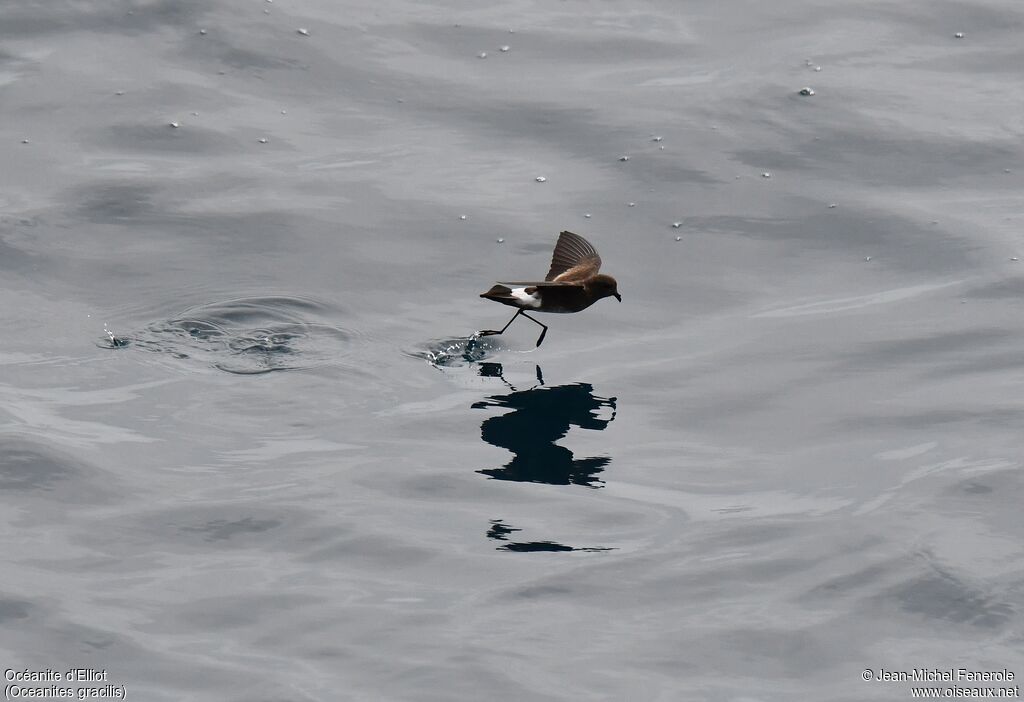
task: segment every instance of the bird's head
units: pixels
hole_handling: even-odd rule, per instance
[[[596,294],[598,298],[609,297],[615,297],[621,303],[621,297],[617,289],[617,281],[610,275],[600,274],[591,279],[589,286],[592,291]]]

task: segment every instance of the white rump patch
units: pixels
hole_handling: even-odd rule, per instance
[[[535,293],[531,294],[527,293],[525,287],[518,288],[512,288],[510,294],[513,297],[523,302],[525,306],[536,308],[539,308],[541,304],[540,296]]]

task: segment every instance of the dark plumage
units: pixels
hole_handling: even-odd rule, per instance
[[[562,231],[555,247],[550,268],[544,281],[500,282],[484,293],[480,297],[518,308],[516,315],[500,330],[485,330],[478,333],[482,336],[500,334],[521,314],[544,328],[536,343],[539,347],[545,336],[548,327],[527,314],[527,310],[558,313],[571,313],[581,311],[603,297],[614,297],[621,302],[615,278],[598,272],[602,262],[599,255],[592,245],[582,237],[569,231]]]

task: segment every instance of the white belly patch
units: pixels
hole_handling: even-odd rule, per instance
[[[535,293],[533,294],[527,293],[525,287],[521,287],[519,288],[512,288],[510,294],[513,297],[523,302],[525,306],[536,308],[539,308],[541,304],[541,300],[539,295]]]

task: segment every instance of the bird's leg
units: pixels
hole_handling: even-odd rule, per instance
[[[519,311],[523,316],[540,325],[543,329],[536,343],[536,347],[539,347],[543,341],[547,331],[548,327],[534,318],[527,314],[522,310]]]
[[[512,323],[520,314],[523,314],[523,310],[519,309],[517,312],[509,321],[500,331],[494,330],[483,330],[476,333],[480,336],[497,335],[502,334]]]

